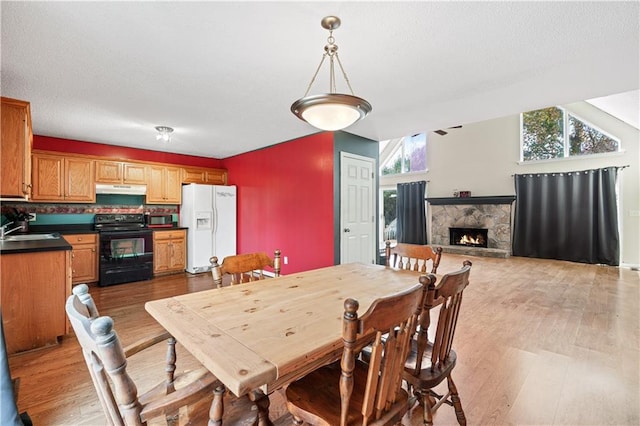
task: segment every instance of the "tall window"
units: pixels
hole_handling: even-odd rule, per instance
[[[550,107],[544,109],[526,112],[521,114],[521,122],[522,144],[521,157],[522,161],[528,161],[561,158],[602,153],[615,152],[619,150],[620,141],[558,107]]]
[[[381,175],[388,175],[422,171],[426,171],[426,134],[422,133],[408,137],[380,142]]]
[[[382,189],[382,203],[383,229],[382,242],[389,240],[396,240],[396,230],[397,219],[396,221],[397,213],[396,209],[397,191],[394,187],[394,189]]]
[[[427,170],[426,145],[427,141],[426,134],[422,133],[409,136],[379,142],[380,177],[379,182],[379,210],[380,214],[379,227],[379,239],[381,253],[384,248],[384,242],[387,240],[396,241],[396,212],[397,183],[426,179],[423,175],[417,178],[416,174],[426,174]]]

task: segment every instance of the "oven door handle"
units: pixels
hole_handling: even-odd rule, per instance
[[[153,231],[149,229],[143,230],[126,230],[120,231],[100,231],[99,234],[100,237],[119,237],[138,236],[142,236],[149,235],[153,233]]]

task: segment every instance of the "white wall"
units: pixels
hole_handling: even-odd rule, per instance
[[[514,174],[584,170],[612,166],[631,166],[619,172],[621,245],[621,266],[640,266],[640,216],[631,216],[632,212],[640,212],[640,131],[585,102],[578,102],[564,106],[568,111],[621,140],[622,153],[572,159],[556,160],[519,164],[520,119],[517,115],[465,125],[458,129],[449,129],[445,137],[429,132],[427,146],[428,168],[427,179],[429,183],[427,189],[428,197],[451,197],[456,190],[469,190],[473,196],[515,195]]]

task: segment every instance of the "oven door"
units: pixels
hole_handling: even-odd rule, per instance
[[[153,235],[151,230],[134,230],[130,231],[100,231],[100,278],[99,285],[101,286],[152,279],[153,273]]]

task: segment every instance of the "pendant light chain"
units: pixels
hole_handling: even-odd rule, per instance
[[[340,19],[335,16],[326,16],[321,21],[321,26],[330,32],[329,34],[320,63],[316,69],[303,97],[293,102],[290,109],[292,113],[302,120],[321,130],[328,131],[335,131],[343,129],[366,117],[372,110],[371,104],[366,100],[356,96],[338,54],[338,47],[333,36],[333,30],[340,26]],[[329,58],[329,92],[310,96],[311,89],[327,57]],[[351,94],[343,93],[337,93],[337,85],[335,73],[336,69],[336,61]]]
[[[317,68],[310,82],[304,95],[305,98],[308,95],[325,60],[328,55],[329,59],[329,66],[330,70],[329,75],[330,80],[329,83],[329,93],[337,93],[337,89],[335,75],[334,57],[337,61],[340,69],[351,94],[351,95],[355,95],[347,75],[341,62],[337,51],[338,47],[335,43],[335,39],[332,34],[334,30],[330,30],[330,34],[327,40],[327,44],[324,49],[325,51]]]
[[[312,78],[304,95],[304,97],[306,97],[310,91],[311,88],[313,84],[314,83],[319,71],[320,70],[325,59],[327,55],[325,52],[322,57],[320,63],[317,68]]]
[[[336,51],[335,55],[335,59],[336,58],[343,75],[343,79],[344,78],[351,93],[351,95],[353,95],[355,96],[349,80],[338,55]]]

